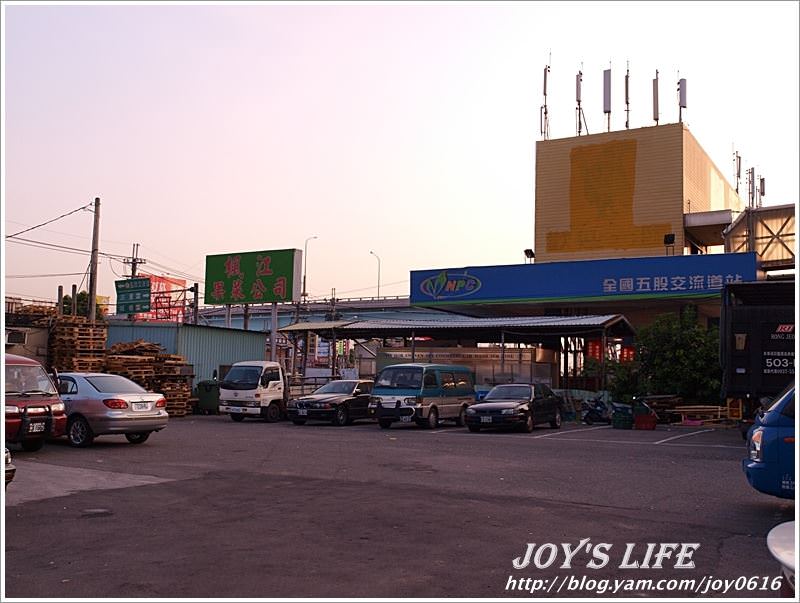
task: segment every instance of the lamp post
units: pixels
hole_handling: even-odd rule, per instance
[[[306,277],[307,255],[307,247],[308,241],[319,238],[315,235],[310,237],[306,238],[304,245],[303,266],[303,275],[302,292],[301,296],[303,301],[305,301],[307,296],[306,283]]]
[[[381,262],[380,258],[374,251],[370,251],[369,253],[374,256],[376,257],[378,264],[378,269],[377,290],[377,297],[380,297],[380,268]]]

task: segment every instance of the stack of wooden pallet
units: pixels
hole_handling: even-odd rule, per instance
[[[60,316],[55,319],[49,338],[48,355],[48,364],[60,371],[99,372],[103,371],[105,366],[105,350],[107,338],[107,326],[101,322],[96,322],[93,326],[87,317],[76,316]]]
[[[191,411],[190,405],[192,370],[181,355],[165,354],[163,348],[157,344],[139,340],[129,343],[118,343],[110,348],[107,358],[107,372],[123,375],[150,391],[164,394],[167,403],[166,409],[170,416],[182,417]]]

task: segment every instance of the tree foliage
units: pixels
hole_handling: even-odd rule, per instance
[[[690,401],[715,402],[719,400],[721,380],[721,370],[719,362],[719,333],[717,328],[706,329],[698,324],[696,309],[692,306],[686,306],[679,316],[673,313],[661,315],[650,325],[639,330],[637,335],[636,352],[639,365],[639,386],[650,394],[677,394]]]
[[[78,316],[88,316],[89,296],[88,292],[84,290],[77,293],[76,297],[77,313]],[[72,311],[72,299],[70,295],[65,295],[62,299],[62,313],[65,315],[70,315]],[[96,319],[104,319],[102,308],[99,304],[97,304],[95,314]]]

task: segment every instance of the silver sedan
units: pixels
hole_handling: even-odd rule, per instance
[[[159,431],[167,426],[166,400],[162,394],[149,392],[134,382],[122,376],[102,373],[60,373],[59,378],[59,391],[68,416],[67,435],[71,446],[82,447],[89,446],[97,435],[124,434],[129,443],[140,444],[147,440],[152,432]]]

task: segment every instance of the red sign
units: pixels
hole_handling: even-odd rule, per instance
[[[186,281],[182,279],[177,279],[164,276],[151,275],[140,273],[141,277],[149,277],[151,285],[151,298],[150,311],[145,313],[139,313],[135,315],[137,320],[165,321],[174,322],[183,322],[184,318],[186,297]]]
[[[602,340],[588,340],[586,346],[586,353],[587,357],[593,358],[599,361],[601,361],[603,357],[602,348]]]
[[[622,346],[620,353],[620,362],[631,362],[635,360],[635,350],[634,346]]]

